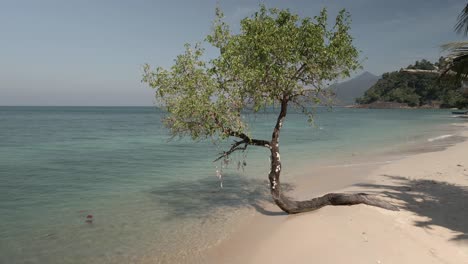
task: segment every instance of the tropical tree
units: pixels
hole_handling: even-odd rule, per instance
[[[443,70],[443,74],[451,73],[455,73],[458,79],[462,81],[467,79],[468,75],[468,41],[459,41],[457,42],[452,42],[442,45],[442,49],[448,53],[446,66]],[[454,29],[456,33],[466,36],[468,33],[468,5],[467,3],[458,16]]]
[[[274,201],[283,211],[291,214],[314,210],[327,205],[342,205],[365,204],[395,210],[395,207],[371,195],[361,193],[355,194],[332,193],[306,201],[296,201],[289,198],[282,191],[280,177],[283,167],[280,157],[280,133],[290,106],[295,106],[311,117],[311,105],[318,103],[329,95],[325,87],[329,81],[350,76],[350,72],[359,68],[358,58],[359,52],[353,45],[350,31],[350,15],[344,10],[339,12],[332,27],[327,26],[327,12],[324,8],[317,17],[311,18],[301,18],[288,10],[268,9],[261,5],[258,11],[240,22],[240,33],[234,34],[223,20],[223,13],[217,8],[212,33],[206,37],[206,42],[219,50],[219,56],[208,61],[204,60],[204,50],[199,43],[193,46],[186,44],[184,53],[178,56],[170,69],[157,68],[153,70],[146,64],[144,70],[143,81],[156,90],[156,98],[167,113],[163,121],[173,136],[190,136],[193,140],[205,139],[226,140],[235,139],[231,146],[218,159],[227,158],[233,153],[253,146],[267,149],[271,157],[270,171],[268,175],[270,191]],[[272,129],[272,137],[267,139],[258,139],[252,135],[243,116],[244,111],[251,108],[255,112],[274,105],[278,106],[278,115]]]

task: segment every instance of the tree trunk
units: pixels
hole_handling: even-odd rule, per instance
[[[281,193],[280,176],[282,168],[279,149],[279,136],[282,125],[287,112],[288,100],[289,100],[288,96],[284,95],[281,102],[281,110],[272,134],[272,139],[270,143],[266,145],[270,150],[271,154],[271,166],[269,175],[270,189],[274,202],[285,212],[289,214],[293,214],[312,211],[328,205],[349,205],[364,204],[384,208],[389,210],[398,211],[397,207],[374,196],[363,193],[352,194],[330,193],[323,196],[304,201],[297,201],[291,200]]]
[[[285,212],[289,214],[294,214],[316,210],[322,207],[330,205],[338,206],[339,205],[348,205],[364,204],[379,207],[390,210],[398,211],[397,207],[374,196],[363,193],[352,194],[336,193],[330,193],[323,196],[303,201],[295,201],[290,199],[283,194],[281,189],[280,178],[281,170],[282,168],[280,159],[279,148],[277,144],[276,144],[271,147],[271,170],[269,175],[270,185],[270,189],[274,202]]]

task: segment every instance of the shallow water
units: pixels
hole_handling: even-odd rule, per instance
[[[264,149],[248,149],[245,171],[236,169],[238,160],[242,160],[242,153],[234,155],[234,160],[223,172],[223,189],[214,171],[223,164],[211,162],[225,145],[215,146],[208,142],[194,143],[185,139],[168,142],[167,131],[159,124],[162,113],[153,107],[0,107],[0,263],[126,263],[136,261],[169,261],[199,253],[227,236],[248,216],[250,204],[269,199],[266,180],[269,153]],[[290,113],[286,119],[281,137],[281,155],[287,179],[292,181],[299,168],[313,164],[338,163],[351,156],[392,151],[403,146],[442,139],[456,132],[448,125],[457,121],[444,110],[375,110],[336,108],[331,112],[319,108],[314,126],[307,126],[306,119],[300,114]],[[266,138],[270,135],[275,115],[269,112],[247,116],[255,138]],[[92,215],[92,223],[86,223],[87,215]]]

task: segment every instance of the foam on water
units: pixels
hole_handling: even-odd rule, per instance
[[[450,134],[448,135],[442,135],[435,137],[431,138],[430,137],[427,141],[431,142],[444,139],[449,138],[455,136]]]

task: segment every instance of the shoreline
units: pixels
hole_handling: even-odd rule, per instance
[[[1,132],[7,135],[2,154],[7,180],[2,192],[4,221],[0,261],[59,263],[64,260],[98,263],[208,263],[208,253],[225,254],[224,259],[234,258],[233,254],[248,254],[260,247],[286,223],[285,216],[272,204],[266,176],[269,167],[267,150],[260,148],[250,148],[247,158],[248,165],[245,171],[235,167],[244,154],[238,153],[223,172],[223,189],[215,173],[215,166],[212,162],[213,154],[218,153],[223,147],[207,143],[196,144],[186,141],[167,143],[159,122],[155,121],[160,114],[144,109],[117,109],[107,110],[90,108],[80,111],[13,109],[6,112],[7,125]],[[396,158],[420,152],[419,146],[431,144],[431,150],[442,148],[449,141],[458,140],[453,136],[458,128],[450,124],[461,121],[448,117],[446,111],[374,111],[341,109],[333,112],[321,111],[315,127],[304,128],[304,116],[292,113],[282,137],[282,157],[285,167],[281,177],[284,189],[299,199],[313,197],[364,182],[365,176],[374,168],[394,162]],[[253,131],[263,131],[275,114],[266,113],[255,117]],[[106,128],[119,126],[109,138]],[[30,137],[30,128],[38,128],[37,137]],[[86,222],[87,214],[93,215],[93,225]],[[214,257],[211,262],[218,262],[223,257]],[[54,127],[62,127],[58,134]],[[70,119],[81,121],[69,123]],[[230,245],[236,249],[232,254]]]
[[[345,262],[358,263],[422,263],[421,261],[429,263],[465,263],[468,258],[468,224],[462,224],[464,217],[459,217],[457,225],[462,225],[460,234],[462,242],[454,243],[439,238],[447,239],[454,231],[440,223],[431,234],[426,227],[417,226],[415,219],[422,217],[413,213],[415,205],[405,205],[406,192],[411,192],[415,185],[427,188],[427,184],[441,185],[454,184],[462,189],[468,186],[468,171],[465,177],[458,177],[447,167],[456,161],[455,167],[468,170],[468,162],[463,162],[463,156],[468,155],[468,125],[461,123],[456,126],[463,126],[455,137],[445,137],[429,140],[421,146],[414,146],[396,155],[390,152],[383,160],[349,166],[328,166],[316,167],[306,173],[295,176],[296,188],[291,194],[295,199],[305,199],[324,194],[331,191],[374,193],[400,206],[400,212],[390,212],[383,209],[361,205],[346,207],[325,207],[313,212],[296,215],[288,215],[282,212],[273,203],[265,203],[256,208],[257,212],[232,235],[206,252],[199,263],[258,263],[262,262],[277,263],[294,260],[293,263],[341,263]],[[336,255],[328,245],[339,245],[347,249]],[[468,209],[461,200],[455,200],[456,206]],[[380,256],[366,250],[372,244],[373,251],[379,252]],[[443,169],[435,169],[436,164],[449,170],[444,174]],[[310,254],[316,251],[319,257],[310,259]],[[446,156],[457,157],[462,160],[450,160]],[[392,155],[395,159],[390,162],[384,160]],[[437,214],[436,209],[429,207],[428,211]],[[360,243],[366,243],[364,248],[356,248]],[[468,198],[468,191],[459,195]],[[368,231],[359,231],[363,224]],[[405,176],[405,172],[419,176]],[[394,177],[393,174],[404,174],[400,177]],[[304,175],[321,175],[311,178]],[[361,224],[353,227],[352,222]],[[400,242],[398,238],[408,238]],[[423,194],[418,199],[425,199]],[[465,249],[459,244],[465,244]],[[442,252],[436,248],[443,248]],[[402,194],[397,196],[394,192]]]

